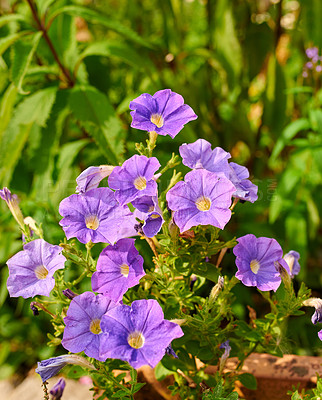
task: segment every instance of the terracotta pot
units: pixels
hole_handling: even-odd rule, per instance
[[[251,373],[256,377],[258,386],[256,391],[246,389],[240,382],[236,381],[236,389],[241,399],[254,400],[283,400],[288,399],[287,392],[299,384],[299,391],[303,388],[308,389],[316,386],[316,373],[322,376],[322,357],[317,357],[288,355],[284,355],[282,358],[264,354],[253,353],[245,362],[241,372],[246,372]],[[170,377],[160,382],[156,380],[153,370],[149,367],[144,367],[139,369],[138,379],[147,382],[144,388],[134,397],[138,400],[151,399],[155,400],[170,399],[174,399],[167,387],[174,381]],[[224,372],[234,371],[238,361],[237,358],[231,358],[227,360]],[[205,373],[212,374],[217,371],[217,367],[213,366],[206,367]],[[204,365],[200,362],[200,366]]]

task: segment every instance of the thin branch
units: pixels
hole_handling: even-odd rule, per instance
[[[27,0],[27,2],[31,10],[34,19],[36,23],[39,30],[43,32],[43,36],[49,47],[52,53],[54,58],[66,79],[69,87],[73,87],[75,82],[74,81],[71,76],[69,71],[62,63],[55,49],[51,40],[48,35],[47,29],[46,28],[40,19],[37,13],[33,0]]]

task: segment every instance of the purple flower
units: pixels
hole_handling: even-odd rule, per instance
[[[287,263],[290,270],[291,276],[293,277],[299,273],[301,267],[298,261],[300,257],[300,254],[297,252],[293,250],[291,250],[291,251],[284,255],[283,260]]]
[[[157,196],[149,197],[151,196],[145,196],[140,198],[133,201],[132,204],[136,209],[134,213],[136,217],[144,222],[143,227],[142,225],[143,234],[148,237],[151,238],[157,234],[160,230],[164,221],[162,216],[162,212],[158,204],[158,200]]]
[[[63,355],[56,357],[54,357],[38,362],[38,368],[34,371],[40,375],[43,382],[47,381],[49,379],[59,373],[59,372],[65,365],[70,364],[79,365],[83,367],[95,370],[96,368],[88,361],[84,358],[80,356],[76,355],[71,355]]]
[[[121,239],[113,246],[109,246],[104,249],[103,250],[98,258],[96,272],[93,274],[91,279],[93,291],[101,293],[116,302],[122,299],[124,293],[130,288],[138,284],[140,280],[145,274],[143,267],[143,258],[134,246],[135,240],[133,239]]]
[[[98,167],[91,166],[82,172],[76,179],[77,185],[76,189],[76,193],[84,193],[94,188],[97,188],[102,179],[110,175],[114,168],[113,166],[107,165],[102,165]]]
[[[236,276],[245,286],[255,286],[262,291],[277,290],[281,282],[281,278],[279,272],[275,269],[274,262],[282,260],[283,252],[281,247],[276,240],[264,237],[256,238],[253,234],[249,234],[237,239],[238,243],[234,248],[233,251],[236,257],[236,265],[238,269]]]
[[[138,368],[144,365],[149,365],[153,368],[163,357],[167,348],[173,339],[183,336],[183,332],[179,325],[164,319],[164,317],[162,309],[156,300],[148,299],[150,300],[138,300],[133,302],[131,307],[126,305],[122,305],[108,312],[102,319],[101,325],[102,329],[106,334],[102,340],[102,358],[117,358],[129,362],[133,368]]]
[[[16,297],[21,296],[25,298],[33,297],[39,295],[49,296],[50,292],[54,288],[55,282],[53,275],[56,270],[64,268],[65,258],[61,253],[63,248],[48,243],[42,239],[37,239],[24,245],[23,250],[11,257],[7,262],[9,269],[9,277],[7,281],[8,290],[11,297]]]
[[[19,200],[16,194],[11,194],[10,190],[6,187],[4,187],[0,192],[0,198],[6,202],[9,209],[13,216],[16,220],[22,229],[24,229],[24,219],[21,211],[19,205]]]
[[[321,329],[318,333],[318,336],[321,341],[322,341],[322,331]]]
[[[91,240],[94,244],[100,242],[113,244],[118,240],[122,238],[137,235],[134,226],[136,222],[134,215],[130,211],[127,206],[121,207],[115,199],[114,192],[107,188],[97,188],[89,191],[82,195],[73,194],[61,201],[59,208],[59,212],[64,218],[59,222],[65,232],[67,239],[75,237],[82,243],[87,243]]]
[[[123,205],[128,203],[140,197],[147,196],[155,196],[157,193],[157,184],[153,178],[155,173],[160,167],[159,161],[154,157],[148,158],[145,156],[134,155],[123,163],[122,167],[115,167],[108,180],[109,187],[116,190],[115,197],[120,204]]]
[[[102,339],[106,334],[102,332],[101,325],[101,319],[104,314],[118,305],[103,295],[100,294],[96,296],[91,292],[85,292],[80,295],[75,297],[71,302],[64,321],[66,326],[64,331],[63,338],[61,343],[65,349],[73,353],[77,353],[83,351],[87,356],[92,357],[100,361],[105,361],[105,358],[100,355],[101,351]]]
[[[192,169],[197,169],[202,168],[212,172],[222,172],[228,174],[230,170],[228,164],[228,159],[231,158],[231,154],[218,147],[213,150],[211,148],[211,144],[207,141],[203,139],[198,139],[196,142],[188,144],[184,144],[179,147],[179,151],[182,158],[182,163]]]
[[[66,382],[63,378],[60,378],[58,381],[50,391],[50,393],[52,396],[51,400],[59,400],[61,399],[65,388]]]
[[[233,194],[233,197],[238,198],[245,201],[249,201],[253,204],[258,198],[257,193],[258,187],[246,178],[249,178],[249,172],[247,168],[236,163],[230,162],[229,165],[231,169],[228,177],[233,184],[236,188],[236,190]]]
[[[322,65],[317,65],[315,69],[317,73],[318,72],[321,72],[322,70]]]
[[[231,215],[230,207],[232,194],[235,190],[235,186],[223,175],[216,174],[202,169],[197,169],[186,174],[185,181],[178,182],[173,188],[169,190],[166,196],[169,208],[174,212],[173,218],[181,233],[189,229],[194,226],[203,225],[212,225],[222,229],[230,219]]]
[[[319,51],[317,47],[306,48],[306,53],[307,57],[312,59],[313,58],[317,57]]]
[[[185,104],[182,96],[168,89],[157,91],[152,97],[150,94],[145,93],[130,102],[130,106],[132,119],[131,127],[138,129],[156,133],[162,135],[169,135],[172,139],[182,130],[185,124],[192,120],[195,120],[197,117],[191,107]]]

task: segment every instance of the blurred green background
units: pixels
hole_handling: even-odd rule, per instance
[[[321,296],[322,273],[321,230],[320,220],[322,212],[322,99],[320,58],[311,66],[305,50],[316,45],[321,56],[322,38],[321,22],[322,0],[81,0],[77,1],[57,0],[0,1],[0,187],[6,186],[20,197],[24,216],[30,215],[43,225],[46,240],[56,244],[65,237],[59,226],[58,206],[60,201],[75,191],[75,178],[89,165],[118,164],[135,152],[135,142],[145,141],[147,133],[130,128],[129,102],[143,92],[152,93],[166,87],[181,94],[198,116],[197,120],[188,124],[176,138],[159,137],[155,154],[162,164],[166,162],[182,143],[204,138],[231,153],[233,161],[249,167],[252,181],[259,186],[259,200],[254,204],[239,204],[224,234],[228,238],[249,233],[276,238],[286,252],[292,249],[300,252],[302,268],[295,285],[304,280],[315,296]],[[46,316],[33,317],[27,300],[9,299],[6,287],[7,271],[6,260],[21,249],[20,233],[4,202],[0,203],[0,251],[1,275],[0,298],[0,377],[10,376],[16,371],[26,371],[38,360],[53,355],[54,349],[46,347],[47,338],[42,333],[48,328]],[[284,351],[300,354],[321,354],[317,332],[308,315],[290,322],[287,333],[290,342]],[[235,312],[246,318],[246,305],[256,306],[257,292],[238,284]],[[225,273],[231,276],[235,273],[234,256],[228,253],[223,264]]]

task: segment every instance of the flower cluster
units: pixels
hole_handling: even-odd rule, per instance
[[[314,72],[320,74],[322,71],[322,56],[319,56],[319,49],[316,47],[311,47],[306,49],[306,55],[308,59],[303,68],[302,76],[305,78],[308,78],[310,72]]]
[[[175,173],[166,192],[159,197],[158,184],[160,176],[165,170],[158,173],[161,166],[157,158],[150,155],[153,145],[148,143],[146,154],[133,155],[120,166],[91,166],[81,173],[77,179],[76,193],[62,200],[59,207],[60,223],[67,239],[75,238],[81,243],[86,245],[86,257],[77,259],[85,263],[86,268],[82,275],[91,279],[92,290],[76,295],[71,289],[75,284],[65,286],[63,304],[68,304],[61,319],[63,335],[61,345],[71,353],[84,353],[102,363],[109,358],[123,360],[135,368],[146,365],[154,368],[166,353],[177,357],[170,343],[184,334],[179,324],[165,319],[161,306],[154,298],[144,299],[139,290],[137,298],[128,290],[140,284],[141,279],[148,284],[154,277],[152,273],[145,278],[144,260],[135,246],[135,235],[145,239],[154,252],[156,268],[160,259],[154,248],[162,246],[155,237],[167,222],[163,235],[187,237],[195,238],[191,228],[210,225],[213,232],[225,228],[231,217],[233,208],[239,200],[254,203],[257,199],[257,186],[249,180],[248,168],[229,161],[231,155],[220,147],[212,149],[210,143],[203,139],[199,139],[193,143],[181,145],[179,150],[183,164],[191,169],[182,180],[180,175]],[[37,225],[33,224],[35,234],[42,237],[36,240],[26,231],[25,244],[22,250],[8,260],[9,276],[7,283],[10,296],[29,298],[37,295],[48,296],[54,288],[57,295],[62,278],[55,281],[54,275],[57,270],[65,268],[66,257],[73,262],[79,254],[72,245],[65,242],[59,246],[49,244],[43,239]],[[234,248],[237,270],[236,276],[245,286],[255,286],[262,291],[277,290],[281,283],[299,273],[299,254],[293,250],[283,256],[283,250],[276,240],[265,237],[256,238],[252,233],[236,239],[238,243]],[[152,95],[143,94],[131,102],[132,127],[147,131],[154,146],[157,134],[175,137],[186,123],[197,118],[191,107],[185,104],[181,96],[166,88]],[[45,360],[38,364],[37,370],[43,381],[49,379],[68,363],[75,363],[91,369],[96,368],[78,355],[65,355]],[[0,192],[23,230],[25,223],[16,196],[6,188]],[[219,276],[217,284],[210,293],[208,304],[210,309],[224,289],[225,277]],[[219,347],[225,350],[220,362],[221,372],[231,349],[227,340]],[[97,243],[103,243],[96,265],[89,250]],[[318,301],[312,322],[321,322],[321,305]],[[65,384],[61,382],[54,390],[55,398],[60,398]],[[37,301],[31,303],[32,312],[38,314]],[[217,248],[226,251],[215,238]],[[98,187],[105,178],[107,186]],[[206,253],[202,255],[203,259],[210,261]],[[151,298],[156,295],[151,290]],[[57,273],[61,278],[63,271]]]

